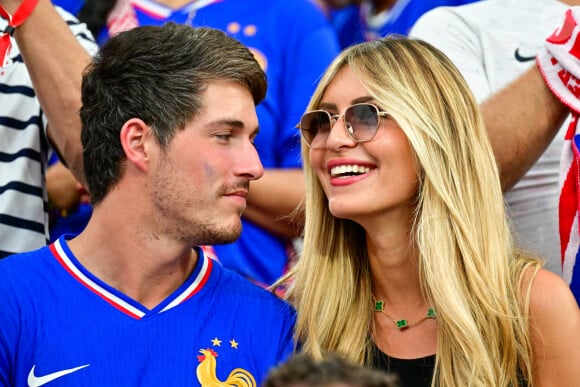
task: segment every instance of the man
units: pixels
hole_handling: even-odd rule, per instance
[[[82,175],[82,153],[80,139],[80,119],[78,115],[80,104],[80,83],[82,71],[90,59],[90,54],[96,52],[97,47],[86,27],[69,14],[55,9],[49,0],[41,0],[34,6],[35,0],[0,0],[0,48],[0,80],[0,258],[15,253],[37,249],[45,245],[48,238],[48,217],[45,178],[46,163],[51,145],[56,148],[79,180],[84,181]],[[9,26],[9,19],[22,7],[32,10],[17,27]]]
[[[252,141],[259,130],[255,106],[266,95],[265,75],[249,50],[237,41],[216,30],[171,24],[161,27],[140,27],[117,35],[103,47],[83,76],[81,117],[84,169],[94,211],[89,224],[79,236],[67,241],[64,236],[49,247],[0,260],[0,386],[41,385],[53,380],[69,386],[170,386],[260,384],[268,369],[292,353],[294,314],[290,306],[278,298],[207,258],[197,246],[234,241],[239,235],[250,182],[262,176],[263,169]]]
[[[243,231],[239,239],[233,243],[213,246],[217,257],[224,266],[235,270],[251,280],[264,285],[269,285],[281,276],[295,261],[291,242],[301,234],[302,218],[290,215],[299,204],[304,194],[304,183],[301,169],[300,150],[300,138],[295,127],[303,112],[318,80],[325,68],[339,51],[338,43],[334,32],[322,13],[311,0],[206,0],[202,1],[146,0],[83,0],[75,3],[84,3],[78,15],[80,20],[85,20],[101,44],[120,30],[146,25],[161,25],[169,22],[220,29],[244,44],[251,50],[266,73],[269,85],[267,95],[257,108],[261,129],[255,143],[265,170],[263,178],[255,183],[247,198],[247,207],[243,215]],[[53,0],[74,12],[79,6],[70,4],[71,0]]]

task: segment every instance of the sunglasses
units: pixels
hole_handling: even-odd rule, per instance
[[[316,149],[325,147],[331,129],[342,116],[344,123],[344,127],[350,139],[356,143],[365,142],[372,140],[376,134],[380,123],[380,117],[388,116],[389,114],[378,109],[375,105],[367,103],[361,103],[352,105],[346,109],[343,115],[332,115],[328,112],[323,110],[316,110],[308,112],[302,116],[298,127],[304,140],[309,147]]]

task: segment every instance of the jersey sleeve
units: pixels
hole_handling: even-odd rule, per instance
[[[440,7],[426,13],[419,19],[410,31],[410,37],[423,40],[433,45],[446,54],[459,70],[467,82],[478,102],[483,101],[491,92],[484,65],[483,56],[483,50],[477,33],[461,15],[452,7]]]

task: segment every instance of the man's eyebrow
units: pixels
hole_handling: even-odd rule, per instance
[[[217,128],[225,126],[232,127],[233,127],[240,130],[244,128],[245,124],[241,120],[233,119],[223,119],[221,120],[215,121],[208,124],[209,129],[210,128]],[[255,136],[259,133],[260,129],[260,126],[258,126],[252,131],[251,136]]]
[[[230,126],[239,128],[243,128],[245,126],[243,122],[239,120],[235,119],[221,119],[223,120],[219,120],[211,122],[207,125],[210,127]]]

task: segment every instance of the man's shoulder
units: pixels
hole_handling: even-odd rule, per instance
[[[288,313],[293,313],[293,310],[289,303],[278,296],[271,291],[245,278],[236,272],[217,263],[217,269],[220,273],[220,288],[225,292],[233,294],[238,300],[262,307],[266,306],[286,309]]]
[[[225,316],[229,319],[236,322],[238,329],[246,330],[252,334],[258,333],[272,342],[284,346],[289,351],[292,347],[292,335],[296,321],[296,311],[289,303],[270,291],[251,282],[237,273],[220,265],[215,265],[215,280],[205,294],[210,298],[206,299],[205,305],[210,305],[216,315]]]
[[[18,265],[28,261],[33,260],[40,256],[45,256],[47,253],[50,254],[49,246],[44,246],[34,250],[12,254],[0,260],[0,268],[4,265]]]
[[[0,282],[10,281],[15,280],[28,281],[33,277],[43,273],[46,267],[50,262],[49,258],[51,255],[48,245],[36,250],[10,255],[0,260]]]
[[[3,306],[28,304],[31,299],[37,299],[42,298],[49,293],[47,289],[54,285],[58,286],[59,281],[51,277],[55,271],[53,265],[57,262],[51,256],[48,246],[43,248],[29,252],[20,253],[8,256],[0,260],[0,298],[3,302]]]

